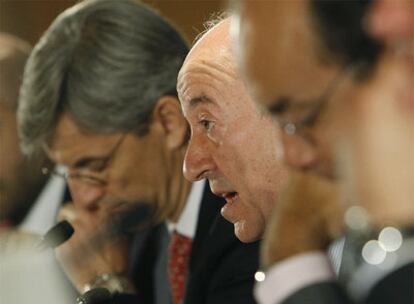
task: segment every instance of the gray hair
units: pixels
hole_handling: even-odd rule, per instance
[[[0,31],[0,101],[11,110],[15,111],[17,108],[18,93],[24,68],[25,63],[31,51],[31,46],[26,42],[16,37]]]
[[[159,15],[145,6],[131,0],[87,0],[72,7],[61,14],[45,33],[35,47],[26,65],[23,83],[20,92],[18,115],[19,130],[23,150],[27,153],[34,152],[44,145],[55,129],[57,120],[64,111],[70,113],[72,118],[80,125],[91,130],[103,133],[109,133],[117,131],[136,131],[140,134],[145,133],[155,105],[160,97],[166,95],[176,95],[176,83],[178,73],[188,51],[187,43],[179,33]]]
[[[194,45],[198,40],[199,40],[208,32],[214,27],[218,24],[231,16],[231,13],[227,11],[219,11],[217,12],[213,12],[210,16],[208,20],[203,23],[203,27],[204,29],[199,33],[198,33],[193,42]]]

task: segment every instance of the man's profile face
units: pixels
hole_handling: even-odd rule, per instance
[[[310,1],[301,0],[299,1],[245,1],[240,5],[238,17],[234,19],[234,26],[238,35],[238,53],[242,68],[246,75],[251,90],[257,101],[264,105],[282,126],[285,162],[292,168],[297,170],[312,171],[329,178],[335,178],[333,158],[333,141],[336,137],[332,121],[328,122],[326,113],[332,109],[332,101],[341,85],[341,68],[329,65],[320,57],[318,48],[319,42],[313,30],[314,25],[310,15]],[[324,106],[323,111],[319,111],[320,100],[329,95]]]
[[[285,160],[295,169],[309,169],[329,177],[340,177],[346,184],[347,189],[346,194],[351,196],[347,201],[358,202],[380,223],[405,223],[412,222],[412,185],[411,170],[404,169],[411,162],[413,149],[412,140],[412,104],[409,99],[412,94],[412,76],[409,65],[388,49],[383,52],[369,78],[357,83],[350,77],[345,77],[335,90],[322,113],[305,131],[291,135],[284,133]],[[327,88],[341,72],[341,68],[321,63],[321,57],[317,55],[319,35],[310,19],[310,1],[294,1],[244,2],[240,9],[240,18],[234,25],[239,31],[240,59],[246,73],[253,84],[252,88],[257,97],[275,116],[280,121],[287,114],[297,121],[293,112],[285,109],[293,108],[302,101],[312,100],[323,92],[323,87]],[[280,107],[280,95],[289,101],[284,107]]]
[[[249,98],[243,82],[237,72],[228,37],[228,28],[224,21],[202,38],[189,55],[179,75],[178,89],[183,112],[191,127],[191,137],[184,161],[184,173],[187,179],[194,181],[207,178],[214,194],[224,198],[227,202],[221,212],[224,217],[235,225],[235,234],[243,242],[255,241],[261,237],[268,217],[277,198],[278,191],[284,186],[285,171],[281,164],[281,154],[278,128],[268,116],[260,112],[256,104]]]
[[[47,151],[50,158],[58,164],[63,165],[69,174],[68,182],[75,205],[80,210],[88,211],[87,214],[91,215],[91,220],[98,220],[100,215],[110,214],[114,212],[125,211],[134,203],[152,203],[160,201],[158,196],[162,189],[162,165],[157,150],[156,136],[147,135],[140,137],[131,132],[127,133],[119,132],[108,134],[102,134],[87,130],[76,124],[69,114],[64,113],[59,120],[55,132],[48,145]],[[168,206],[156,206],[156,208],[168,208]]]

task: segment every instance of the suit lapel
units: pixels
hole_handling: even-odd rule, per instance
[[[202,200],[198,217],[196,232],[192,247],[192,251],[190,259],[190,272],[198,261],[200,256],[204,257],[205,253],[203,248],[205,244],[206,240],[210,233],[214,222],[217,217],[220,216],[220,210],[223,206],[225,202],[224,200],[214,195],[211,191],[208,182],[207,182],[204,189]]]
[[[193,303],[203,299],[206,291],[207,284],[210,280],[218,263],[224,254],[230,251],[237,241],[234,235],[234,228],[232,224],[228,222],[221,216],[220,211],[225,202],[224,200],[215,196],[211,192],[207,183],[203,196],[195,238],[193,242],[193,248],[190,260],[189,274],[187,280],[186,293],[184,303]]]

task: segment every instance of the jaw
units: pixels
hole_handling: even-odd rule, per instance
[[[234,224],[234,232],[236,236],[241,242],[246,243],[251,243],[259,240],[263,237],[264,231],[264,229],[260,229],[260,225],[253,225],[246,222],[248,221],[242,220],[235,223]]]

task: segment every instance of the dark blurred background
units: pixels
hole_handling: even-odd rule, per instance
[[[28,41],[33,45],[40,37],[57,15],[68,7],[80,1],[70,0],[0,0],[0,31],[13,34]],[[223,9],[225,5],[225,0],[143,0],[142,2],[146,3],[158,10],[162,15],[166,17],[182,31],[191,42],[198,33],[204,29],[203,22],[207,21],[212,14]]]

